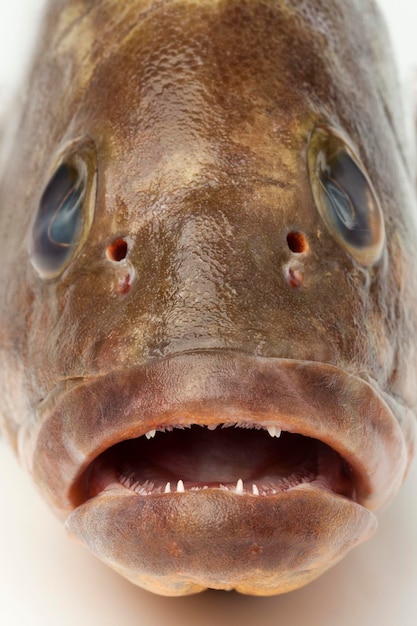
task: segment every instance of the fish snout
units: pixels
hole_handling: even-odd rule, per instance
[[[258,182],[251,187],[242,183],[239,191],[224,185],[214,190],[208,184],[195,189],[183,206],[176,202],[162,211],[159,217],[135,232],[133,228],[117,233],[106,241],[104,266],[95,286],[87,285],[85,295],[93,289],[112,294],[102,304],[107,307],[106,326],[112,330],[101,337],[101,324],[97,323],[98,334],[94,332],[91,353],[95,368],[107,369],[106,360],[117,352],[120,363],[135,362],[201,349],[228,349],[266,356],[324,361],[337,365],[354,360],[366,350],[356,351],[357,336],[355,326],[366,315],[356,294],[367,289],[367,277],[361,268],[351,267],[349,277],[346,272],[346,257],[331,240],[323,235],[318,214],[310,209],[313,204],[312,193],[306,188],[302,193],[282,188],[275,182]]]

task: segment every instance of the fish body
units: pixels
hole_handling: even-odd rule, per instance
[[[138,0],[123,4],[112,0],[61,0],[50,4],[28,86],[24,109],[0,187],[0,350],[1,428],[47,501],[65,522],[70,533],[132,582],[160,594],[181,595],[212,588],[264,595],[287,592],[314,579],[377,529],[375,511],[391,501],[404,480],[415,447],[417,301],[415,168],[409,157],[385,27],[373,2],[278,0]]]

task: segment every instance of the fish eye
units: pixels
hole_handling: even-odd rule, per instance
[[[42,194],[36,215],[32,225],[29,243],[29,253],[32,264],[42,279],[49,280],[58,277],[67,266],[81,246],[86,236],[86,227],[90,225],[91,219],[87,205],[92,186],[89,174],[91,170],[91,159],[84,155],[73,155],[61,162],[51,177]]]
[[[356,261],[365,266],[370,266],[380,258],[385,238],[383,214],[378,199],[364,167],[354,152],[335,130],[325,127],[318,127],[312,132],[308,155],[308,166],[313,195],[319,214],[330,232],[337,241]]]

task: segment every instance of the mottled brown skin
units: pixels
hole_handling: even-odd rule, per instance
[[[124,576],[150,590],[175,596],[211,587],[257,594],[280,593],[301,586],[321,573],[376,529],[374,510],[387,503],[397,492],[413,454],[416,395],[417,280],[415,171],[406,151],[401,108],[384,25],[372,2],[329,0],[135,0],[126,4],[113,0],[56,0],[50,5],[16,138],[0,188],[0,377],[2,430],[58,514],[68,519],[69,530]],[[239,421],[281,424],[284,429],[319,437],[343,453],[357,477],[358,502],[318,489],[300,488],[272,497],[257,498],[215,490],[146,497],[109,492],[83,503],[77,481],[93,458],[117,441],[141,435],[161,423],[213,423]],[[314,205],[307,164],[309,138],[316,125],[330,125],[347,137],[365,166],[384,212],[386,238],[381,257],[369,267],[360,266],[329,234]],[[31,265],[27,249],[27,235],[43,191],[61,157],[72,145],[89,146],[98,163],[93,223],[80,250],[62,274],[52,281],[42,281]],[[130,243],[127,261],[119,265],[106,257],[106,248],[122,236]],[[291,252],[286,239],[290,231],[303,232],[308,247],[304,253]]]

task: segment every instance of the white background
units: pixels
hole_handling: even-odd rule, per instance
[[[9,450],[0,444],[0,472],[2,489],[0,495],[0,624],[6,626],[134,626],[213,626],[306,626],[414,626],[417,622],[417,462],[413,467],[408,480],[394,503],[380,515],[380,529],[373,539],[354,551],[340,564],[316,581],[303,589],[284,596],[264,599],[212,592],[187,598],[173,599],[154,596],[134,587],[102,564],[85,549],[67,539],[61,524],[55,519],[37,495],[27,476],[21,471]],[[18,83],[36,31],[36,21],[44,0],[0,0],[0,112],[6,107],[14,86]],[[403,82],[410,81],[413,68],[417,68],[417,2],[413,0],[380,0],[391,27]]]

